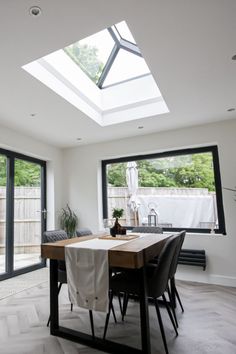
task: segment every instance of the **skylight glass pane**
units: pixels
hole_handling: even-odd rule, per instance
[[[150,71],[144,59],[126,50],[120,49],[116,58],[104,82],[103,87],[110,85],[130,79],[138,77],[142,75],[150,73]]]
[[[109,57],[114,45],[114,41],[109,33],[107,29],[99,32],[64,48],[65,51],[80,67],[95,83],[97,83],[101,75],[103,69]]]
[[[123,21],[115,25],[122,38],[126,40],[135,44],[136,44],[136,43],[133,36],[132,35],[132,34],[129,29],[125,21]]]

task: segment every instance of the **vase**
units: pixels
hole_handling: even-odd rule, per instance
[[[118,218],[117,217],[113,227],[110,230],[110,232],[111,236],[115,237],[117,235],[122,235],[126,234],[126,229],[119,224]]]

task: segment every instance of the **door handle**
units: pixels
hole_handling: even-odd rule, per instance
[[[43,210],[37,210],[37,212],[41,212],[43,214],[43,218],[46,219],[47,215],[47,211],[45,207]]]
[[[47,216],[47,211],[45,207],[42,211],[43,217],[45,220]]]

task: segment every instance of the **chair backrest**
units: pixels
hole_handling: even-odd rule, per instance
[[[43,243],[54,242],[66,239],[68,239],[68,237],[65,231],[63,230],[52,230],[48,231],[45,231],[43,234]]]
[[[45,231],[43,234],[43,242],[46,243],[51,242],[51,243],[62,240],[68,239],[67,233],[63,230],[51,230],[49,231]],[[67,283],[66,270],[66,268],[65,261],[60,260],[59,262],[58,260],[58,281],[61,283]]]
[[[165,291],[167,287],[169,276],[170,268],[175,252],[177,246],[179,242],[179,240],[178,235],[174,235],[167,239],[167,240],[158,258],[158,262],[154,272],[151,278],[148,278],[148,295],[151,297],[156,297],[156,298],[162,295]]]
[[[161,227],[151,226],[137,226],[139,227],[134,227],[132,231],[132,232],[143,233],[156,233],[161,234],[163,233],[163,229]]]
[[[80,228],[76,230],[76,233],[77,237],[83,236],[92,235],[92,231],[88,228]]]
[[[173,259],[172,263],[171,263],[169,276],[170,280],[175,275],[177,268],[179,255],[185,238],[186,230],[182,231],[177,235],[178,237],[178,242]]]

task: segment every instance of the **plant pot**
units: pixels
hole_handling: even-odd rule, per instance
[[[116,235],[122,235],[126,234],[126,229],[121,226],[118,221],[118,219],[117,217],[114,225],[110,230],[110,232],[111,236],[116,237]]]

